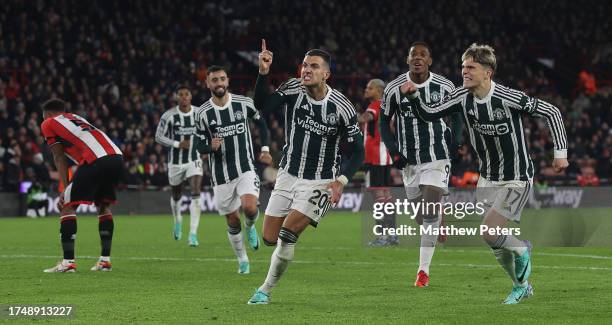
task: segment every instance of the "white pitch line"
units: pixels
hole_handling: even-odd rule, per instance
[[[593,259],[612,260],[612,256],[601,255],[583,254],[557,253],[553,253],[535,252],[531,255],[540,256],[571,257]],[[389,247],[379,248],[363,246],[359,247],[328,247],[306,246],[302,246],[303,249],[308,250],[352,250],[360,248],[371,249],[397,249],[399,250],[409,248],[407,247]],[[486,249],[478,249],[470,250],[456,249],[452,248],[447,250],[438,250],[438,252],[447,253],[477,253],[479,254],[490,251]]]
[[[375,250],[378,249],[397,249],[395,250],[409,249],[409,247],[370,247],[366,246],[352,247],[332,246],[328,247],[310,246],[302,245],[299,249],[310,250],[326,250],[331,251],[336,250],[340,250],[371,249]],[[555,253],[534,252],[532,255],[539,256],[567,257],[583,258],[590,259],[612,260],[612,256],[601,255],[583,254]],[[436,251],[443,253],[441,254],[450,253],[476,253],[480,254],[484,252],[489,252],[489,249],[480,249],[468,250],[451,248],[449,249],[440,249]],[[225,250],[226,246],[219,246],[219,248],[224,248]]]
[[[534,252],[532,255],[537,256],[542,256],[565,257],[569,257],[582,258],[595,259],[612,260],[612,256],[601,255],[583,254],[558,253],[557,253]],[[458,252],[459,253],[481,253],[489,250],[481,250],[483,249],[473,250],[453,249],[451,250],[440,250],[441,252],[450,253]]]
[[[236,259],[230,258],[187,258],[165,257],[112,257],[116,260],[149,261],[170,261],[174,262],[178,261],[195,262],[231,262],[236,263]],[[384,266],[395,265],[399,266],[412,265],[418,265],[418,263],[379,262],[357,261],[333,261],[335,262],[324,261],[294,260],[292,263],[303,264],[348,265],[369,265]],[[580,266],[565,266],[533,265],[533,269],[580,270],[607,271],[612,271],[612,268],[606,267]],[[498,268],[500,265],[488,264],[474,264],[452,263],[436,263],[437,266],[459,267],[488,269],[493,268]],[[58,259],[58,256],[44,255],[0,255],[0,258],[5,259],[32,258],[37,258]],[[97,259],[97,256],[79,256],[79,258],[86,259]],[[251,260],[251,262],[262,263],[270,263],[266,260]]]
[[[552,256],[565,257],[571,257],[584,258],[597,259],[612,260],[612,256],[594,255],[571,254],[565,253],[534,253],[534,255]]]

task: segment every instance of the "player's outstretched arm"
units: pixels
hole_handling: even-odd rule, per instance
[[[457,153],[463,142],[463,126],[464,122],[461,113],[458,112],[451,115],[451,148],[448,149],[451,150],[451,156],[453,160]]]
[[[270,139],[268,127],[264,117],[255,107],[253,101],[252,103],[249,98],[249,103],[247,106],[247,114],[248,118],[252,121],[258,129],[260,138],[260,142],[262,147],[269,147]]]
[[[206,154],[212,152],[212,150],[211,141],[206,137],[198,135],[197,134],[194,138],[195,144],[194,144],[197,151],[201,154]]]
[[[270,140],[269,132],[267,124],[264,118],[260,117],[261,118],[254,120],[255,124],[258,128],[260,137],[260,141],[262,146],[269,146]]]
[[[210,153],[217,150],[213,148],[213,140],[211,132],[205,117],[205,110],[201,107],[196,110],[194,117],[196,129],[196,135],[193,137],[195,149],[201,154],[205,154]]]
[[[397,144],[396,137],[391,130],[391,123],[394,115],[399,109],[397,97],[400,94],[394,89],[387,87],[384,92],[381,104],[381,108],[379,118],[379,125],[381,137],[391,156],[394,166],[399,169],[403,169],[408,161],[402,154],[399,149]]]
[[[221,138],[211,138],[213,139],[204,138],[203,140],[201,137],[199,141],[198,141],[196,149],[200,154],[204,154],[211,153],[218,150],[224,140]]]
[[[565,128],[560,110],[555,106],[547,102],[539,100],[539,103],[536,108],[536,114],[542,116],[546,119],[554,145],[554,156],[553,165],[552,165],[556,172],[560,172],[567,168],[569,164],[567,160],[567,137]]]
[[[415,111],[417,116],[426,121],[435,121],[443,117],[462,111],[462,102],[468,91],[464,88],[458,88],[454,90],[439,102],[430,105],[422,101],[422,100],[418,95],[416,85],[409,80],[400,87],[400,91],[408,96],[411,106]]]
[[[254,98],[255,107],[261,111],[266,110],[268,106],[268,98],[272,96],[269,92],[269,83],[267,75],[263,75],[259,74],[256,80]]]
[[[390,152],[390,153],[395,154],[399,151],[396,139],[393,134],[391,130],[391,123],[393,116],[398,109],[398,105],[396,99],[396,94],[392,93],[393,89],[389,89],[389,87],[387,87],[384,92],[382,97],[380,113],[379,118],[379,126],[382,140]]]
[[[265,39],[261,39],[261,51],[258,56],[259,64],[259,74],[262,75],[267,75],[269,72],[269,70],[273,60],[273,52],[269,51],[267,47]]]
[[[281,108],[285,101],[285,94],[281,91],[286,87],[285,84],[281,85],[278,90],[270,94],[269,87],[270,87],[268,77],[267,75],[263,75],[259,74],[257,78],[255,86],[254,103],[256,108],[260,111],[273,111],[277,110]]]
[[[391,121],[391,117],[386,117],[383,115],[381,115],[380,120],[380,126],[379,126],[383,142],[388,149],[392,160],[393,160],[393,166],[400,170],[404,168],[408,162],[407,158],[400,152],[395,136],[392,132],[390,126]]]
[[[168,128],[170,124],[168,120],[168,115],[164,114],[160,119],[160,121],[157,127],[155,137],[155,141],[163,146],[168,147],[180,148],[180,141],[175,141],[167,136]]]
[[[250,120],[255,124],[259,131],[259,137],[261,145],[261,151],[258,160],[268,165],[272,165],[272,156],[270,155],[269,148],[270,139],[268,127],[264,117],[262,115],[255,107],[254,101],[251,101],[249,98],[247,108],[247,115]]]
[[[353,136],[343,139],[343,141],[350,141],[349,145],[344,147],[350,149],[342,153],[347,155],[350,157],[347,164],[346,163],[340,172],[340,176],[335,181],[328,184],[328,188],[331,192],[330,202],[333,204],[337,204],[340,200],[344,187],[360,167],[362,166],[365,154],[363,143],[363,136],[360,132]]]
[[[254,103],[256,108],[261,111],[268,110],[274,110],[280,107],[284,102],[283,94],[278,91],[270,94],[269,87],[270,87],[268,77],[269,72],[273,57],[273,53],[267,49],[265,40],[263,38],[262,41],[261,51],[259,54],[259,72],[255,86]]]
[[[270,154],[269,148],[270,138],[268,128],[265,119],[261,116],[258,117],[260,118],[254,119],[254,124],[258,127],[261,145],[261,151],[259,159],[262,162],[268,165],[272,164],[272,157]]]
[[[332,191],[330,201],[333,205],[339,202],[344,187],[360,167],[362,166],[365,154],[363,139],[363,135],[359,127],[355,110],[352,106],[341,108],[341,124],[339,130],[342,144],[348,144],[341,147],[348,149],[342,154],[349,156],[349,160],[342,168],[339,175],[334,182],[328,183],[328,189]]]
[[[69,184],[68,171],[69,165],[66,157],[64,153],[64,146],[60,143],[56,143],[50,146],[50,149],[53,155],[55,166],[58,172],[60,180],[65,188]]]
[[[500,94],[509,99],[513,104],[511,107],[528,113],[536,117],[541,117],[545,118],[554,144],[554,159],[552,165],[555,172],[561,172],[567,168],[569,164],[567,158],[567,137],[562,115],[559,108],[545,101],[531,97],[522,92],[507,88],[500,90]]]
[[[343,154],[350,154],[349,161],[344,166],[340,173],[348,179],[352,178],[356,171],[362,166],[365,154],[363,135],[359,126],[356,113],[354,108],[351,104],[350,106],[340,106],[339,109],[341,123],[338,131],[342,142],[348,145],[342,146],[342,147],[347,149]]]
[[[344,147],[349,149],[342,153],[349,154],[350,157],[348,161],[340,172],[340,174],[346,176],[350,180],[352,177],[362,165],[365,157],[365,152],[363,142],[363,135],[360,133],[352,137],[352,142],[350,142],[348,146]]]

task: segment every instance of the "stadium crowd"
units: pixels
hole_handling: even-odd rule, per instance
[[[543,121],[527,119],[525,127],[540,183],[593,185],[610,184],[612,139],[612,43],[608,37],[610,4],[605,1],[588,0],[588,4],[566,1],[439,1],[424,2],[359,0],[355,1],[234,1],[211,2],[158,0],[146,1],[30,1],[6,0],[0,13],[0,191],[17,191],[22,181],[31,179],[51,186],[54,167],[40,130],[42,102],[52,97],[62,98],[69,103],[71,111],[84,117],[107,133],[125,154],[126,183],[134,188],[149,186],[156,188],[167,186],[166,150],[154,141],[155,129],[162,113],[174,105],[172,94],[177,83],[187,83],[192,87],[194,105],[200,106],[210,95],[205,86],[206,66],[224,64],[230,71],[230,87],[235,93],[251,95],[257,72],[254,59],[261,38],[265,38],[276,55],[273,80],[276,84],[296,74],[305,50],[316,47],[325,48],[333,54],[331,85],[346,93],[360,111],[366,106],[361,92],[370,78],[389,80],[408,69],[405,60],[412,41],[423,40],[431,44],[434,61],[432,70],[461,85],[459,55],[472,42],[489,43],[496,49],[499,65],[495,80],[553,103],[561,109],[568,131],[570,167],[564,175],[555,175],[549,166],[552,159],[552,142]],[[282,112],[265,112],[272,138],[271,151],[277,163],[284,141]],[[453,174],[458,180],[477,169],[474,155],[465,146],[453,165]]]

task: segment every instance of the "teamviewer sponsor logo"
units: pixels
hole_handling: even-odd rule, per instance
[[[509,133],[510,128],[507,122],[496,124],[482,124],[476,121],[472,123],[472,128],[477,132],[483,135],[494,136],[500,136]]]
[[[213,135],[220,138],[224,137],[228,137],[244,133],[245,131],[245,127],[243,123],[239,123],[241,124],[235,124],[216,128],[216,129]]]
[[[337,127],[332,127],[321,123],[314,120],[309,116],[305,116],[305,120],[299,117],[297,119],[298,125],[307,130],[311,132],[315,133],[319,135],[335,135],[337,132]]]
[[[196,127],[179,127],[177,131],[176,132],[177,135],[192,135],[196,133]]]

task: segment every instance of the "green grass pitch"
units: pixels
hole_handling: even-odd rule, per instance
[[[298,240],[295,259],[273,293],[271,305],[250,306],[245,303],[265,278],[272,249],[265,246],[254,252],[250,249],[251,275],[237,275],[237,263],[228,242],[224,217],[203,214],[200,226],[200,248],[188,248],[185,235],[189,218],[185,216],[184,240],[176,241],[171,237],[172,222],[170,216],[115,216],[115,233],[113,249],[113,272],[97,273],[89,271],[99,253],[99,241],[96,217],[79,217],[76,248],[78,271],[73,274],[44,274],[41,270],[53,266],[61,257],[58,217],[50,217],[42,219],[0,218],[0,304],[75,304],[77,313],[71,322],[86,324],[103,323],[302,323],[475,323],[608,323],[612,315],[612,248],[534,248],[532,281],[536,295],[517,306],[504,306],[499,303],[511,289],[511,283],[486,247],[437,248],[431,268],[431,283],[429,288],[413,288],[419,250],[415,247],[385,248],[367,248],[362,243],[362,222],[359,214],[332,212],[321,223],[318,229],[308,228]]]

